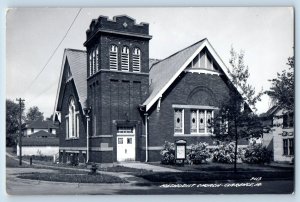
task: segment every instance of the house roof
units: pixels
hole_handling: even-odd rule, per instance
[[[171,83],[176,79],[172,79],[177,73],[179,77],[179,75],[180,69],[197,49],[200,47],[205,39],[204,39],[200,41],[180,51],[179,51],[172,55],[160,61],[153,64],[150,70],[149,75],[150,86],[149,91],[149,96],[142,105],[146,105],[146,111],[154,104],[159,97],[162,97],[163,92],[166,90],[166,85],[168,88],[168,83],[172,84]]]
[[[22,146],[59,146],[59,138],[49,138],[33,137],[25,137],[23,138],[22,139]]]
[[[43,130],[41,130],[35,133],[31,134],[30,135],[29,137],[34,138],[32,137],[41,138],[56,138],[56,135],[45,131]]]
[[[52,121],[46,120],[45,121],[40,119],[37,120],[27,124],[26,128],[44,129],[54,128],[58,128],[58,127],[54,125]]]
[[[82,109],[84,108],[86,104],[87,94],[87,72],[86,51],[73,49],[65,49],[64,54],[63,60],[61,68],[59,83],[56,97],[55,108],[54,112],[57,109],[59,102],[60,91],[62,90],[62,82],[65,64],[67,62],[68,62],[70,69],[71,74],[71,78],[69,79],[73,79],[77,93],[79,97],[79,101],[82,107]]]
[[[265,117],[266,118],[271,116],[275,114],[279,108],[278,106],[274,106],[272,107],[266,112],[261,114],[261,115],[259,116],[264,118]]]
[[[209,42],[208,39],[204,38],[196,43],[181,50],[177,52],[163,60],[157,62],[153,64],[150,70],[149,75],[150,88],[149,91],[149,96],[142,105],[146,107],[146,111],[148,111],[158,99],[162,97],[164,93],[171,85],[175,80],[187,67],[192,61],[196,56],[198,54],[206,47],[214,59],[220,67],[221,73],[222,71],[232,84],[232,78],[230,74],[228,69],[220,57]],[[238,86],[234,86],[237,91],[243,96],[243,90]],[[246,104],[253,110],[254,110],[253,106],[249,105],[249,104],[245,98]]]
[[[220,67],[222,73],[224,73],[227,78],[232,82],[232,79],[228,69],[222,60],[211,45],[208,40],[205,38],[187,47],[164,59],[153,64],[150,70],[149,75],[150,88],[149,89],[149,96],[142,105],[146,107],[146,112],[155,104],[158,99],[162,97],[164,93],[171,85],[175,80],[186,68],[192,61],[196,56],[198,54],[205,48],[209,51],[214,59]],[[243,95],[241,87],[234,86],[239,93]],[[251,107],[247,101],[246,101],[249,107]]]

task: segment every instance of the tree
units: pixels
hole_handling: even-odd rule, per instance
[[[11,145],[15,141],[15,137],[13,135],[19,132],[19,118],[20,108],[18,104],[9,99],[6,99],[6,135],[7,145]],[[23,115],[22,118],[23,122],[25,119],[25,118]],[[22,111],[24,111],[24,104],[22,107]]]
[[[288,60],[287,65],[289,66],[288,70],[284,70],[280,73],[277,73],[277,78],[276,78],[269,80],[271,82],[271,86],[270,90],[266,91],[265,93],[270,96],[275,105],[280,107],[288,111],[292,111],[294,110],[295,92],[295,85],[294,68],[295,60],[294,55],[293,57],[289,57]]]
[[[39,119],[43,120],[44,118],[42,111],[41,113],[38,107],[36,106],[32,106],[34,107],[30,107],[26,115],[26,119],[28,123],[29,122],[34,121]]]
[[[263,93],[262,91],[257,94],[255,92],[255,88],[247,82],[250,75],[248,68],[244,63],[244,52],[236,53],[232,47],[230,52],[231,56],[229,63],[231,64],[232,70],[230,74],[232,81],[233,86],[231,86],[231,90],[228,98],[224,100],[215,116],[211,125],[213,127],[215,135],[212,137],[218,140],[228,142],[233,141],[235,142],[234,161],[234,170],[236,173],[237,169],[238,141],[243,138],[260,137],[262,133],[263,128],[258,116],[255,113],[255,103],[260,100],[260,98]],[[239,93],[237,89],[241,89]]]

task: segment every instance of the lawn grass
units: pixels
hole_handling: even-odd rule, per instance
[[[18,178],[25,179],[35,180],[48,181],[59,182],[80,183],[127,183],[127,181],[121,178],[114,176],[103,174],[96,174],[92,175],[87,173],[88,172],[81,171],[61,170],[57,173],[38,173],[38,172],[22,174],[18,176]]]
[[[9,168],[26,168],[31,166],[27,164],[26,165],[23,161],[22,165],[19,165],[19,160],[14,159],[10,157],[6,156],[6,167]]]
[[[199,171],[227,171],[229,172],[234,170],[234,164],[214,163],[216,162],[193,165],[185,164],[184,166],[170,165],[166,165],[162,164],[159,162],[153,162],[155,163],[150,163],[148,164],[160,166],[168,168],[177,169],[183,171],[190,171],[194,172]],[[238,171],[268,171],[272,172],[273,171],[278,171],[289,170],[291,171],[295,169],[293,167],[281,168],[277,167],[273,167],[267,164],[266,165],[260,164],[254,164],[239,163],[237,166]]]
[[[119,172],[134,173],[138,173],[136,174],[142,173],[146,173],[151,172],[145,169],[141,169],[133,168],[117,165],[115,166],[104,168],[99,168],[98,170],[110,172]]]

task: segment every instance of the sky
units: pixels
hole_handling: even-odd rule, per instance
[[[27,8],[11,9],[6,12],[6,95],[8,99],[24,98],[26,108],[38,106],[47,118],[53,113],[64,49],[69,48],[85,50],[83,44],[86,38],[85,33],[92,19],[98,18],[99,15],[105,15],[111,18],[116,15],[126,14],[136,19],[136,23],[145,22],[149,23],[150,33],[153,37],[150,42],[150,58],[162,59],[206,37],[230,70],[229,62],[231,45],[237,51],[243,50],[245,54],[245,62],[249,68],[250,74],[249,83],[254,86],[256,90],[267,90],[271,87],[268,80],[276,77],[276,73],[288,68],[286,64],[287,58],[293,55],[294,39],[294,14],[292,8],[282,7],[233,7],[229,7],[167,8],[159,8],[83,8],[67,35],[40,76],[34,80],[44,66],[72,23],[79,9],[75,8]],[[258,113],[264,113],[270,106],[270,99],[265,95],[257,105]]]

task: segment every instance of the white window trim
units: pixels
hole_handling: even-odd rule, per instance
[[[64,138],[69,139],[69,115],[66,115],[65,118],[66,124],[65,122],[66,132],[65,130],[66,134],[66,137]]]
[[[132,64],[133,72],[140,72],[141,70],[141,52],[139,48],[134,48],[134,50],[132,56]]]
[[[129,70],[129,61],[130,63],[129,57],[130,53],[129,55],[130,52],[129,47],[125,46],[123,46],[121,52],[121,71],[123,71],[128,72]],[[127,49],[128,51],[127,53],[126,51]],[[123,50],[125,50],[125,51],[124,53]]]
[[[99,71],[99,51],[97,46],[96,51],[96,72]]]
[[[72,117],[70,117],[70,114],[66,115],[65,118],[66,119],[68,123],[66,123],[66,140],[79,139],[79,111],[75,111],[75,102],[73,99],[74,103],[74,129],[70,130],[71,126],[72,128],[71,121]],[[74,130],[74,135],[70,132]],[[78,124],[77,121],[77,114],[78,116]],[[69,107],[70,109],[70,104],[72,103],[69,103]],[[68,124],[68,129],[67,127]]]
[[[214,117],[214,110],[219,108],[209,106],[205,106],[187,105],[180,105],[173,104],[172,106],[174,109],[174,113],[176,109],[181,109],[182,109],[183,113],[182,117],[183,117],[182,121],[183,127],[182,133],[176,132],[175,131],[175,125],[174,128],[174,136],[184,136],[188,137],[197,136],[210,136],[214,135],[214,128],[211,128],[211,132],[208,132],[207,121],[207,110],[211,111],[211,119],[215,118]],[[189,134],[185,134],[184,131],[184,109],[190,109],[190,113],[192,110],[196,111],[196,118],[197,123],[196,128],[197,126],[197,132],[191,132],[191,123],[190,124],[190,129]],[[200,119],[199,112],[200,110],[204,111],[204,123],[205,127],[204,129],[205,131],[201,133],[199,130],[200,130],[199,123],[199,117]],[[189,119],[190,123],[192,120],[191,117],[191,113]],[[178,106],[179,106],[181,107],[179,108]],[[174,115],[175,117],[175,114]]]
[[[90,52],[89,57],[89,72],[90,74],[88,75],[92,76],[93,75],[92,68],[92,55]]]
[[[118,69],[118,46],[115,45],[111,45],[109,51],[109,69],[112,70],[113,70],[117,71]],[[115,64],[113,65],[110,63],[114,62]]]
[[[92,52],[92,56],[93,60],[92,60],[93,74],[97,73],[96,72],[96,67],[95,60],[96,56],[95,58],[96,53],[95,52],[95,48]]]
[[[75,114],[75,129],[76,127],[75,133],[75,137],[73,138],[79,138],[79,124],[80,126],[79,121],[79,111],[76,111]]]
[[[180,108],[175,108],[174,110],[174,114],[173,118],[176,118],[175,117],[175,110],[182,110],[181,118],[182,124],[182,132],[175,132],[175,123],[174,126],[174,134],[184,134],[184,109]],[[174,119],[173,120],[174,123]]]
[[[135,135],[135,127],[123,127],[124,128],[132,128],[132,132],[131,133],[127,132],[119,132],[119,130],[117,127],[117,135],[119,136],[123,136],[121,135],[125,136],[130,135]],[[118,127],[121,128],[122,128],[122,127]]]

